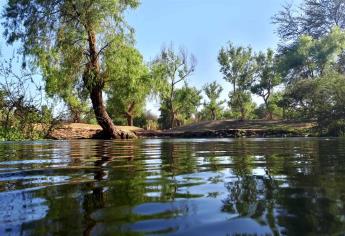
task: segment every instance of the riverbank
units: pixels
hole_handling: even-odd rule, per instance
[[[118,126],[119,129],[126,132],[130,131],[135,133],[138,137],[179,138],[226,138],[249,137],[292,137],[315,136],[315,130],[316,124],[308,122],[273,121],[255,120],[248,121],[228,120],[223,120],[221,121],[206,121],[191,125],[184,126],[169,130],[159,131],[148,131],[137,127],[123,126]],[[83,124],[79,123],[63,124],[56,128],[49,134],[48,138],[60,140],[67,139],[86,139],[99,138],[99,135],[102,129],[99,125]]]
[[[48,136],[48,138],[52,139],[61,140],[82,139],[90,139],[97,138],[103,129],[98,125],[89,124],[77,123],[69,123],[67,124],[63,124],[59,126],[52,130]],[[128,132],[134,132],[134,133],[143,131],[143,129],[137,127],[123,126],[117,126],[121,131]]]
[[[302,122],[280,121],[254,120],[247,121],[229,120],[223,120],[219,121],[206,121],[195,124],[184,126],[169,130],[161,131],[150,131],[140,130],[136,132],[139,137],[156,137],[167,138],[171,137],[182,138],[227,138],[250,137],[293,137],[316,136],[315,129],[317,124],[310,122]]]

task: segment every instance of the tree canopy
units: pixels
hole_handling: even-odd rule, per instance
[[[172,44],[170,47],[164,47],[158,57],[154,61],[152,67],[153,74],[156,80],[157,86],[159,86],[159,95],[161,100],[164,105],[164,109],[168,112],[169,120],[168,128],[173,128],[176,122],[176,109],[174,101],[176,101],[175,97],[177,96],[177,87],[181,82],[185,82],[188,78],[195,70],[196,64],[196,60],[194,56],[188,54],[187,50],[182,48],[177,52],[174,49]]]
[[[286,82],[290,82],[297,79],[302,79],[315,78],[334,68],[334,66],[345,48],[345,32],[335,27],[331,32],[319,39],[314,39],[310,36],[304,35],[300,37],[293,43],[289,46],[282,48],[280,52],[280,70]]]
[[[109,97],[108,98],[107,105],[109,112],[113,119],[123,117],[127,119],[127,125],[133,126],[133,118],[143,112],[144,106],[147,98],[153,90],[154,84],[150,75],[147,66],[143,63],[143,58],[139,51],[132,46],[124,44],[118,47],[109,57],[109,84],[106,88],[106,91]]]
[[[255,57],[256,63],[256,70],[253,83],[251,87],[251,92],[263,98],[267,114],[269,119],[272,119],[272,111],[270,111],[269,106],[270,97],[273,95],[273,89],[281,83],[281,76],[278,70],[276,61],[275,56],[273,50],[268,49],[266,53],[261,52]]]
[[[237,47],[230,43],[226,47],[222,47],[219,53],[218,60],[221,67],[220,70],[223,74],[224,79],[232,84],[233,88],[232,92],[229,93],[229,97],[230,99],[229,104],[231,108],[234,112],[239,112],[242,120],[246,118],[249,111],[252,110],[253,105],[250,93],[248,91],[252,82],[255,69],[255,61],[253,60],[252,49],[251,47],[243,48],[245,47]]]
[[[113,138],[124,136],[114,126],[105,109],[102,93],[104,87],[109,77],[108,64],[109,60],[108,51],[113,51],[117,41],[130,40],[132,31],[125,22],[123,14],[126,9],[138,7],[138,0],[106,0],[96,1],[90,0],[66,1],[35,0],[31,1],[21,0],[8,1],[4,14],[6,21],[4,25],[6,38],[9,43],[21,42],[21,52],[24,57],[24,63],[33,62],[41,69],[44,78],[49,84],[52,79],[60,85],[70,87],[80,83],[88,90],[96,117],[106,136]]]
[[[209,117],[213,120],[215,120],[220,117],[219,116],[222,110],[222,105],[226,102],[223,100],[219,100],[221,93],[223,89],[215,80],[213,83],[207,84],[203,87],[204,92],[208,98],[208,102],[204,101],[204,107],[207,113],[211,114],[206,116]]]
[[[295,40],[302,35],[308,35],[314,38],[319,38],[330,32],[335,26],[345,30],[345,0],[304,0],[300,6],[296,6],[292,4],[286,4],[281,11],[276,14],[273,18],[273,22],[278,25],[278,33],[281,38],[285,40]]]

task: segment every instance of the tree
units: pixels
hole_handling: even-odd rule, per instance
[[[335,27],[330,33],[324,36],[319,39],[315,39],[310,36],[303,35],[290,45],[281,49],[279,59],[279,69],[286,83],[290,83],[299,79],[314,79],[335,68],[337,60],[345,48],[345,32]]]
[[[345,125],[344,121],[345,113],[345,109],[344,105],[345,99],[345,79],[343,75],[335,71],[326,74],[314,80],[310,80],[306,79],[298,81],[288,86],[284,95],[291,109],[297,112],[297,117],[301,118],[314,120],[318,122],[320,130],[325,129],[332,135],[339,135],[341,131],[345,131]]]
[[[231,114],[234,118],[242,120],[252,118],[253,112],[255,109],[255,102],[254,104],[252,100],[251,93],[248,91],[239,91],[239,90],[234,93],[230,92],[229,95],[230,100],[229,100],[228,104],[231,109]]]
[[[221,105],[225,103],[225,101],[224,100],[218,101],[221,93],[223,90],[223,89],[215,80],[213,83],[207,84],[203,87],[203,89],[209,101],[207,103],[205,100],[204,104],[204,108],[211,113],[211,118],[212,120],[216,120],[218,115],[222,109]]]
[[[176,90],[179,83],[186,81],[189,76],[195,71],[196,63],[196,58],[192,55],[189,56],[187,51],[181,48],[179,52],[175,52],[173,46],[171,45],[167,48],[163,48],[159,56],[154,60],[152,68],[154,76],[160,82],[156,82],[160,88],[160,98],[162,102],[163,110],[168,113],[169,120],[167,128],[173,128],[176,120],[176,110],[174,102],[176,95]]]
[[[185,85],[181,88],[176,91],[176,96],[173,102],[175,110],[174,109],[175,117],[177,117],[177,122],[176,126],[180,126],[180,125],[184,124],[184,122],[192,117],[192,115],[196,113],[197,109],[200,105],[201,100],[202,98],[201,93],[202,92],[194,87],[190,87],[186,82]]]
[[[163,129],[164,128],[169,128],[171,120],[170,121],[171,113],[172,112],[174,118],[173,122],[172,127],[177,127],[183,125],[185,121],[191,118],[193,114],[195,114],[202,98],[200,94],[201,92],[194,87],[190,87],[186,82],[182,88],[176,89],[174,98],[172,99],[173,109],[171,112],[170,108],[170,100],[163,100],[160,108],[161,114],[159,121]]]
[[[330,33],[334,28],[345,29],[345,0],[304,0],[299,7],[291,4],[285,5],[282,10],[273,17],[273,23],[277,24],[278,28],[277,32],[282,40],[282,45],[279,47],[283,47],[292,42],[296,42],[302,35],[307,35],[314,39],[319,39]],[[337,70],[344,74],[345,72],[345,51],[342,51],[337,60]]]
[[[57,78],[52,78],[46,81],[45,90],[48,96],[53,97],[57,97],[61,99],[65,103],[68,108],[71,118],[75,123],[79,123],[82,119],[82,115],[90,111],[90,107],[87,98],[88,94],[85,88],[80,84],[65,83],[65,84],[60,83],[59,78],[55,77]]]
[[[274,91],[273,92],[274,87],[278,86],[281,82],[281,77],[277,69],[276,65],[276,61],[274,57],[274,52],[269,48],[266,53],[260,52],[258,56],[256,56],[256,72],[255,81],[251,87],[251,92],[263,98],[266,110],[266,118],[273,119],[273,111],[269,109],[269,104],[270,98]]]
[[[102,93],[108,79],[107,66],[109,59],[107,52],[114,50],[114,43],[119,39],[124,40],[131,34],[132,30],[128,28],[123,16],[124,11],[129,8],[135,8],[139,4],[137,0],[103,0],[97,1],[89,0],[71,1],[63,0],[59,1],[41,0],[28,1],[24,0],[14,0],[8,2],[3,15],[6,20],[4,24],[7,43],[22,42],[22,50],[24,65],[28,62],[34,62],[41,70],[45,80],[58,79],[59,83],[66,84],[76,84],[81,82],[88,91],[97,121],[102,128],[105,136],[109,138],[124,138],[125,134],[120,132],[114,125],[105,108]]]
[[[143,58],[139,51],[134,48],[130,45],[120,45],[116,51],[109,56],[110,60],[109,67],[109,86],[106,90],[109,97],[107,102],[107,106],[109,113],[112,117],[126,117],[128,126],[133,126],[133,118],[141,114],[145,105],[146,100],[153,88],[154,84],[149,74],[146,66],[143,62]]]
[[[295,5],[289,4],[285,5],[282,10],[273,17],[273,23],[278,24],[278,35],[284,40],[294,40],[303,35],[309,35],[314,38],[319,38],[329,33],[335,26],[345,30],[345,0],[304,0],[302,4],[296,9]]]
[[[49,103],[43,95],[41,84],[36,82],[32,71],[27,68],[18,70],[13,70],[13,58],[6,60],[2,60],[0,64],[0,139],[9,140],[17,140],[32,139],[45,138],[56,124],[51,107],[48,107]]]
[[[229,43],[227,47],[223,47],[220,51],[218,58],[218,61],[221,67],[220,71],[223,73],[225,80],[231,83],[233,87],[233,91],[229,93],[230,100],[229,104],[232,110],[241,112],[241,120],[245,119],[247,114],[248,108],[252,106],[251,97],[248,91],[250,87],[255,70],[255,63],[253,59],[252,52],[252,48],[235,47],[233,44]]]

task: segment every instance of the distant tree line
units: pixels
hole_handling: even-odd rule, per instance
[[[221,48],[217,58],[224,82],[230,84],[231,90],[225,91],[218,79],[197,88],[187,83],[197,67],[197,59],[184,48],[176,49],[172,44],[163,48],[154,60],[145,62],[140,52],[135,48],[132,28],[125,21],[124,12],[139,5],[138,0],[122,1],[94,1],[90,0],[72,1],[31,1],[17,0],[9,1],[3,14],[6,39],[8,43],[23,42],[19,52],[23,57],[23,69],[35,68],[40,71],[44,85],[42,89],[50,99],[58,99],[63,102],[68,110],[68,115],[63,118],[75,122],[98,123],[103,128],[105,137],[120,138],[125,136],[114,125],[134,125],[154,129],[168,129],[187,124],[207,120],[232,119],[284,119],[313,121],[318,123],[321,132],[333,135],[344,135],[345,129],[345,0],[304,0],[300,6],[286,5],[273,18],[273,22],[278,28],[277,32],[281,40],[276,50],[268,49],[262,52],[256,52],[249,46],[236,45],[230,42]],[[0,97],[2,127],[13,127],[17,125],[14,120],[11,126],[8,117],[15,120],[15,114],[21,110],[9,102],[11,97],[16,97],[17,104],[28,98],[22,94],[18,95],[8,89],[8,83],[1,82]],[[160,102],[160,117],[144,110],[146,103],[154,98]],[[31,109],[31,113],[43,114],[43,108],[30,102]],[[45,111],[51,114],[38,117],[49,116],[48,120],[53,120],[52,110],[45,106]],[[262,104],[258,106],[253,101],[253,95],[261,98]],[[228,92],[228,97],[224,99],[222,92]],[[2,74],[4,78],[10,76]]]

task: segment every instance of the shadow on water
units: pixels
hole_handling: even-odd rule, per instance
[[[72,141],[9,142],[0,143],[0,235],[200,235],[334,235],[345,234],[345,141],[341,139],[326,139],[294,138],[290,139],[181,139],[163,140],[155,139],[120,141],[106,141],[94,140]]]

